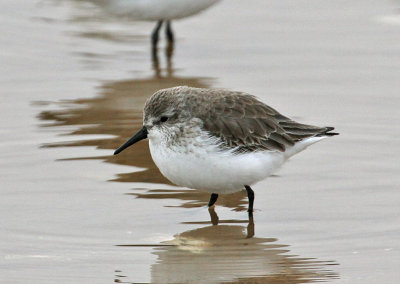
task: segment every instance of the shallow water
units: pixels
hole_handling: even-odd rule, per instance
[[[154,24],[114,18],[77,1],[6,1],[1,2],[1,87],[0,154],[1,158],[0,239],[0,283],[276,283],[307,283],[321,281],[333,283],[396,283],[400,281],[400,191],[400,137],[399,115],[400,99],[400,18],[396,1],[243,1],[225,0],[200,15],[174,23],[177,40],[172,52],[162,41],[157,58],[152,58],[148,36]],[[219,197],[215,211],[207,211],[208,194],[171,185],[159,172],[151,160],[146,142],[141,142],[117,156],[112,156],[113,151],[140,127],[142,105],[155,90],[177,85],[200,87],[222,87],[252,93],[290,117],[305,123],[334,126],[342,134],[314,145],[291,160],[274,176],[254,186],[256,195],[254,219],[247,219],[247,199],[244,192]]]

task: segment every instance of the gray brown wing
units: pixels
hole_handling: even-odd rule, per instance
[[[222,91],[209,98],[213,103],[207,111],[203,111],[202,118],[204,122],[203,128],[212,135],[218,137],[223,142],[221,146],[227,148],[236,148],[236,152],[250,152],[262,150],[279,151],[284,151],[288,146],[292,146],[297,142],[308,137],[326,135],[330,135],[326,133],[334,128],[330,127],[319,127],[308,125],[298,123],[282,115],[272,108],[261,102],[254,97],[244,93],[233,93],[225,94]]]

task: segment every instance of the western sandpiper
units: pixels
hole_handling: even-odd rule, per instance
[[[220,194],[230,193],[246,189],[249,201],[248,211],[253,212],[254,193],[250,186],[266,178],[276,170],[290,157],[306,148],[310,145],[327,137],[339,134],[332,132],[333,127],[320,127],[298,123],[283,115],[251,95],[241,92],[237,92],[220,89],[205,89],[181,86],[158,91],[147,100],[144,109],[143,127],[114,153],[115,155],[142,139],[149,138],[149,145],[152,158],[163,175],[177,185],[206,191],[212,194],[208,205],[213,206]]]

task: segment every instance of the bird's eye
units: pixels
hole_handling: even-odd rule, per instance
[[[168,119],[168,117],[164,116],[163,116],[160,118],[160,122],[166,122]]]

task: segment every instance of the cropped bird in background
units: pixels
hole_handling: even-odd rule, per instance
[[[156,21],[157,23],[152,33],[151,40],[153,49],[156,49],[159,38],[159,32],[164,22],[165,24],[165,31],[167,39],[171,44],[174,40],[174,35],[171,26],[171,21],[191,16],[201,12],[221,0],[79,0],[92,3],[113,15],[141,21]]]

